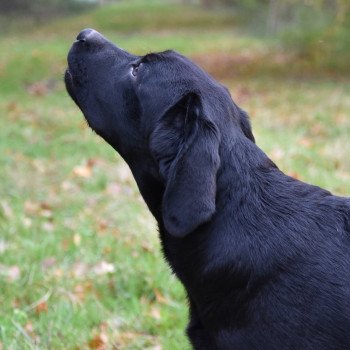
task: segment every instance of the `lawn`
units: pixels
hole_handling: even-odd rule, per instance
[[[186,301],[183,289],[162,259],[155,223],[142,200],[128,168],[115,152],[88,128],[80,112],[66,94],[62,80],[68,49],[80,29],[87,27],[96,28],[124,48],[137,53],[172,48],[192,57],[230,88],[233,98],[250,114],[258,145],[287,173],[304,181],[319,185],[341,195],[350,195],[350,81],[342,77],[330,76],[321,72],[309,74],[283,63],[283,57],[273,41],[247,35],[237,28],[234,14],[226,11],[212,11],[157,1],[125,1],[74,17],[57,20],[39,27],[24,22],[0,37],[0,328],[0,349],[122,349],[185,350],[190,348],[184,334],[187,317]]]

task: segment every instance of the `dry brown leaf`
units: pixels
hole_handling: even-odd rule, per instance
[[[103,248],[103,253],[106,255],[110,254],[112,252],[112,248],[109,246],[107,246]]]
[[[33,202],[29,200],[26,200],[24,204],[24,210],[27,215],[33,215],[39,212],[40,208],[40,207],[39,203]]]
[[[79,284],[74,287],[74,295],[80,300],[78,301],[83,301],[85,298],[86,292],[84,286]]]
[[[29,94],[36,96],[44,96],[56,88],[57,85],[57,81],[53,79],[46,79],[31,84],[27,86],[27,90]]]
[[[40,203],[27,200],[24,204],[24,210],[27,215],[39,215],[46,218],[51,218],[53,214],[52,213],[52,206],[49,204],[45,202],[40,202]]]
[[[105,333],[101,333],[95,336],[94,337],[94,338],[90,340],[89,345],[90,349],[98,350],[102,350],[107,349],[108,338]]]
[[[7,111],[12,112],[18,110],[19,107],[17,103],[15,102],[10,102],[6,107]]]
[[[98,233],[100,233],[104,231],[108,228],[109,225],[107,221],[105,220],[99,220],[97,224],[97,229]]]
[[[19,309],[21,307],[21,303],[19,299],[17,298],[16,298],[12,300],[11,303],[12,308],[17,309]]]
[[[78,177],[89,178],[91,177],[92,173],[92,168],[88,166],[75,166],[73,170],[73,174]]]
[[[46,313],[48,310],[48,306],[47,302],[44,301],[42,302],[37,305],[36,305],[35,309],[35,313],[38,315],[44,312]]]
[[[300,175],[296,172],[290,172],[288,173],[287,174],[287,175],[298,180],[300,180]]]
[[[76,166],[73,169],[73,175],[84,178],[90,178],[92,175],[92,171],[97,162],[97,160],[93,159],[89,159],[85,164]]]
[[[162,295],[158,289],[155,289],[153,290],[156,298],[156,301],[161,304],[169,304],[169,300],[164,296]]]
[[[145,241],[141,243],[142,249],[147,252],[152,252],[152,247],[150,243],[151,242],[147,242]]]

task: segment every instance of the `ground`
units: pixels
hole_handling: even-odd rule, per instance
[[[122,47],[136,53],[172,48],[192,57],[228,86],[236,102],[250,114],[258,145],[287,173],[304,181],[319,185],[341,195],[350,194],[350,82],[342,77],[293,69],[291,55],[280,52],[270,40],[249,36],[236,28],[234,14],[220,11],[208,11],[174,5],[159,5],[159,1],[126,1],[76,17],[61,19],[40,27],[24,26],[25,30],[10,31],[0,37],[0,230],[0,349],[123,349],[184,350],[190,348],[184,335],[187,313],[184,291],[178,281],[172,276],[161,255],[155,224],[140,196],[128,168],[113,150],[87,127],[80,112],[67,95],[62,81],[67,52],[76,34],[84,27],[96,28]]]

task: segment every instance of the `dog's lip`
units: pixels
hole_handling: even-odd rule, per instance
[[[68,66],[65,72],[66,77],[67,77],[72,80],[73,77],[71,72]]]
[[[70,85],[74,84],[73,83],[73,76],[69,68],[70,67],[68,67],[65,72],[64,74],[64,78],[65,82],[69,84]]]

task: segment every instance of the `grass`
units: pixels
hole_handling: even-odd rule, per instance
[[[68,49],[77,32],[83,27],[95,27],[121,46],[137,53],[173,48],[195,58],[229,87],[235,100],[250,114],[258,143],[284,171],[305,181],[325,187],[341,195],[350,194],[350,144],[348,138],[350,130],[350,82],[344,78],[330,78],[320,72],[309,77],[292,74],[288,65],[280,75],[264,69],[264,55],[275,50],[273,43],[244,35],[235,28],[234,15],[221,12],[211,12],[158,1],[124,1],[116,5],[29,29],[24,33],[12,30],[0,38],[0,202],[0,349],[151,349],[178,350],[190,349],[183,332],[187,318],[185,293],[163,260],[154,222],[140,196],[128,168],[113,150],[88,129],[79,111],[66,94],[62,81]]]

